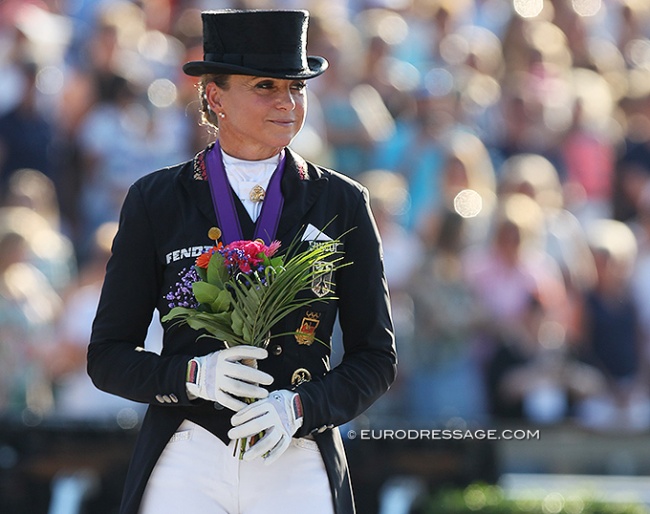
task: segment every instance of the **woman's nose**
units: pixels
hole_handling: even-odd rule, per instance
[[[288,110],[292,110],[296,107],[296,102],[290,89],[279,91],[278,95],[277,104],[279,108]]]

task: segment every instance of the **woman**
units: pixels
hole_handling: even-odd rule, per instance
[[[305,121],[305,81],[322,73],[328,65],[324,58],[306,56],[307,11],[223,11],[203,13],[204,60],[184,64],[185,73],[202,78],[199,88],[204,118],[218,127],[218,141],[188,162],[150,174],[133,184],[125,200],[88,352],[88,372],[99,388],[149,405],[135,448],[121,509],[122,513],[232,512],[263,513],[303,511],[315,513],[353,513],[354,507],[342,440],[336,427],[356,417],[389,388],[396,372],[396,355],[379,238],[368,205],[367,190],[342,175],[307,162],[287,148]],[[170,310],[166,298],[185,270],[193,265],[197,253],[213,244],[207,234],[213,226],[222,229],[226,243],[235,238],[279,240],[285,248],[297,237],[305,245],[340,238],[339,248],[350,265],[338,269],[332,278],[336,300],[319,301],[322,291],[313,287],[314,303],[286,317],[274,328],[272,341],[268,350],[243,346],[227,349],[215,339],[203,338],[186,326],[165,324],[161,356],[141,349],[154,308],[163,316]],[[337,312],[344,336],[345,357],[335,369],[329,367],[330,347],[313,341],[330,341]],[[262,432],[267,434],[240,459],[233,455],[234,440]],[[306,322],[314,329],[309,337],[293,336]],[[256,358],[258,370],[240,363],[243,358]],[[246,409],[240,397],[259,399]]]

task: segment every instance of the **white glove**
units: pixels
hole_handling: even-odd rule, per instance
[[[262,456],[265,464],[270,464],[283,454],[290,444],[292,437],[303,424],[302,405],[298,394],[287,390],[280,390],[271,392],[268,398],[257,401],[236,413],[231,419],[233,427],[227,434],[233,440],[246,439],[264,432],[263,436],[244,452],[243,459],[249,461]]]
[[[274,381],[273,376],[239,361],[246,359],[254,359],[258,360],[266,358],[268,354],[267,349],[245,345],[239,345],[199,357],[195,357],[188,362],[188,373],[186,387],[189,398],[196,397],[214,401],[234,411],[238,411],[248,405],[239,398],[261,399],[268,397],[268,391],[258,384],[269,385]]]

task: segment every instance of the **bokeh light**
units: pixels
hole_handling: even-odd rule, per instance
[[[542,12],[544,5],[543,0],[513,0],[513,7],[516,13],[522,17],[527,18],[532,18],[537,16]]]
[[[62,90],[64,83],[64,74],[58,67],[52,66],[45,66],[39,70],[36,76],[36,88],[42,93],[48,95],[56,95]]]
[[[474,190],[470,189],[464,189],[457,194],[453,202],[455,211],[464,218],[469,218],[476,217],[481,212],[483,204],[480,194]]]
[[[595,16],[600,10],[602,5],[601,0],[572,0],[572,6],[575,12],[580,16],[586,17],[591,16]]]
[[[169,107],[176,101],[177,95],[177,87],[173,82],[167,79],[158,79],[150,84],[147,92],[150,102],[155,106],[160,108]]]

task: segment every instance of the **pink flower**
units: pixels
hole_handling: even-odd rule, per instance
[[[280,247],[281,245],[280,241],[275,240],[265,249],[264,254],[268,257],[270,257],[274,255]]]
[[[265,245],[263,241],[259,239],[253,241],[245,240],[239,241],[235,241],[227,245],[226,249],[238,249],[243,252],[248,263],[256,265],[263,261],[262,255],[269,257],[276,253],[280,246],[280,241],[273,241],[269,246]]]

